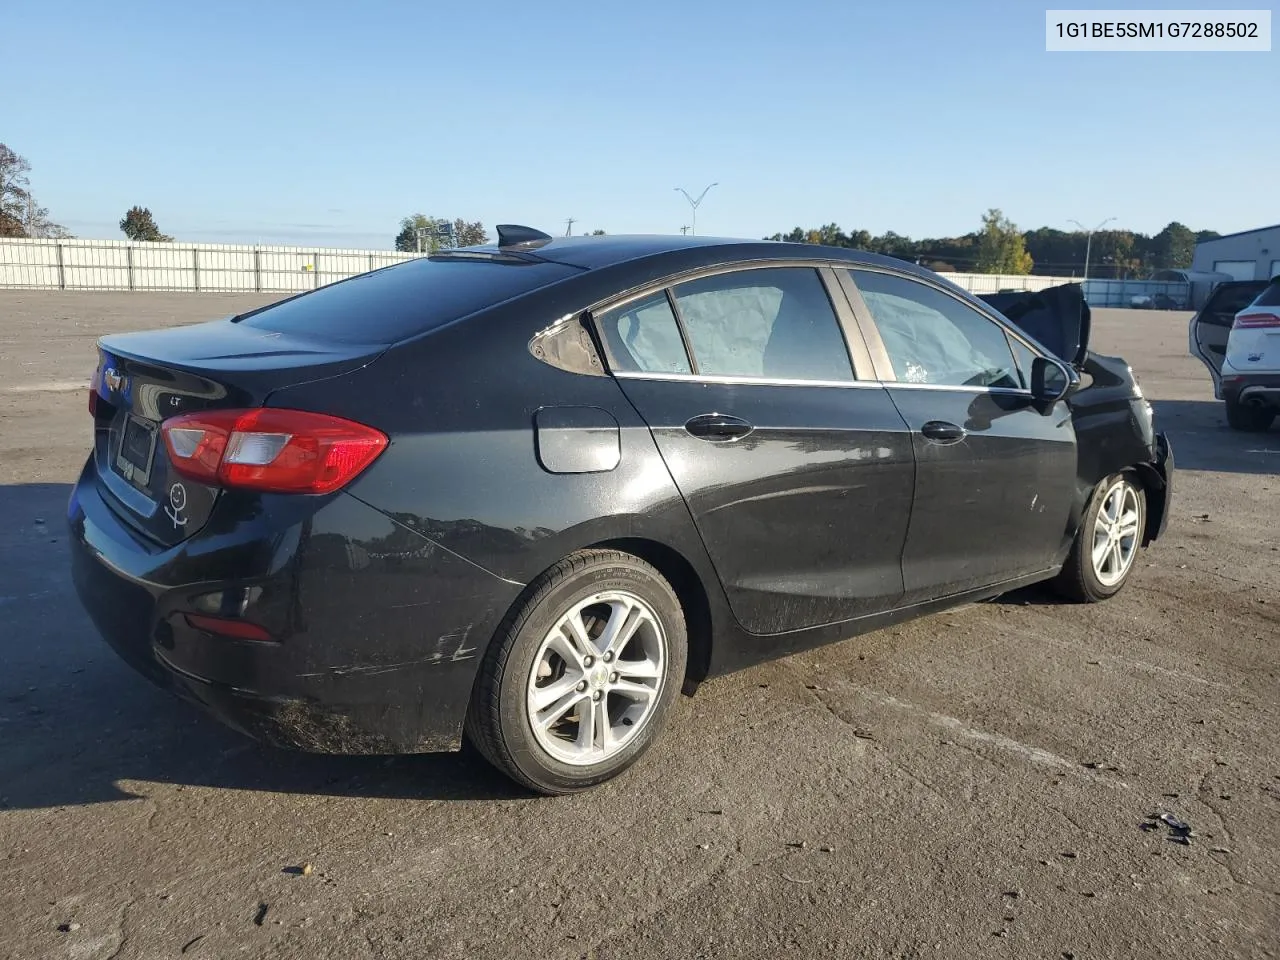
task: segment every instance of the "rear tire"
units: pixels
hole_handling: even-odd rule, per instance
[[[1257,407],[1245,406],[1234,400],[1225,401],[1228,425],[1235,430],[1245,432],[1264,432],[1270,428],[1278,412],[1268,407]]]
[[[1146,524],[1146,493],[1132,473],[1121,473],[1108,477],[1098,484],[1078,530],[1066,562],[1054,582],[1055,590],[1069,599],[1084,603],[1095,603],[1112,597],[1122,589],[1134,569]]]
[[[476,683],[466,721],[467,737],[494,766],[522,785],[549,796],[578,792],[613,778],[635,763],[659,735],[683,681],[687,659],[685,617],[673,588],[654,567],[635,556],[615,550],[585,550],[566,557],[531,584],[525,599],[507,620],[489,648]]]

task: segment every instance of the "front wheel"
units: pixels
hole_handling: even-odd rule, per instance
[[[633,555],[611,550],[587,550],[567,557],[532,584],[527,596],[490,647],[476,685],[467,718],[467,736],[488,760],[517,782],[544,794],[564,794],[582,790],[614,777],[637,761],[659,734],[683,680],[688,652],[682,607],[670,585],[655,568]]]
[[[1244,432],[1264,432],[1269,429],[1276,416],[1276,411],[1268,407],[1247,406],[1228,399],[1225,403],[1228,424],[1232,429]]]
[[[1098,602],[1113,596],[1123,588],[1134,567],[1146,522],[1146,495],[1132,474],[1121,473],[1108,478],[1099,484],[1082,520],[1066,562],[1055,581],[1056,588],[1070,599],[1087,603]]]

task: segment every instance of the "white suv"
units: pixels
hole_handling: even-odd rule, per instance
[[[1241,281],[1225,282],[1216,287],[1203,308],[1192,319],[1189,326],[1189,351],[1204,362],[1213,377],[1216,397],[1224,401],[1229,425],[1234,429],[1255,432],[1267,430],[1280,412],[1280,275],[1270,281]]]

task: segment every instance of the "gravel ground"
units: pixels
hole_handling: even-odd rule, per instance
[[[636,770],[588,795],[548,801],[523,796],[470,755],[336,759],[281,753],[249,743],[145,684],[102,645],[77,604],[66,573],[64,504],[89,442],[83,390],[98,333],[224,316],[264,298],[201,295],[2,293],[0,304],[0,956],[17,958],[302,957],[956,957],[1274,957],[1280,950],[1280,696],[1277,685],[1280,560],[1280,436],[1229,433],[1201,365],[1186,356],[1186,314],[1097,310],[1095,346],[1130,359],[1173,442],[1180,472],[1171,525],[1120,598],[1088,608],[1060,604],[1038,589],[888,629],[717,680],[680,704],[667,735]],[[1188,845],[1143,824],[1165,810],[1194,828]]]

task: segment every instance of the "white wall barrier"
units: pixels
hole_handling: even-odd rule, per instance
[[[417,256],[393,251],[246,245],[163,243],[69,239],[65,240],[4,239],[0,239],[0,288],[119,291],[300,292]]]

